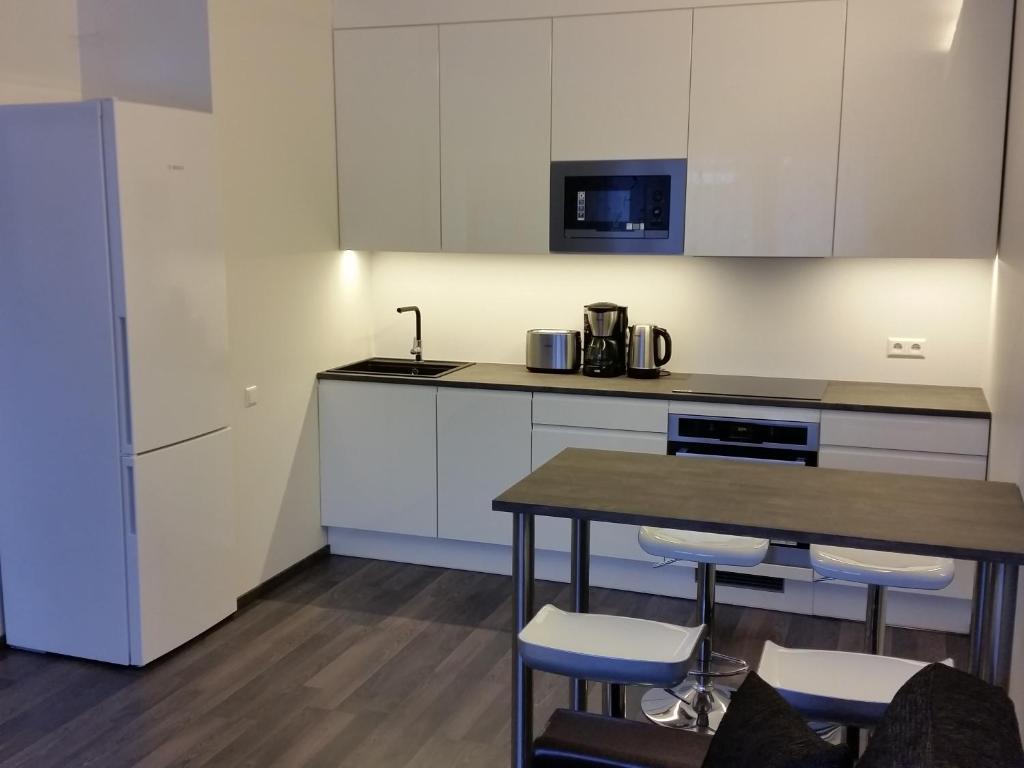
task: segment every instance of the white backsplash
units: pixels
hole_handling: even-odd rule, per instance
[[[423,309],[424,354],[428,358],[522,363],[525,330],[537,327],[582,328],[582,305],[599,300],[629,305],[631,321],[661,324],[673,335],[674,357],[667,367],[672,371],[983,386],[988,362],[992,264],[987,260],[702,259],[674,256],[442,254],[431,253],[372,253],[374,353],[407,356],[413,334],[412,321],[395,313],[398,305],[417,304]],[[888,335],[928,338],[928,360],[887,359],[885,354]]]

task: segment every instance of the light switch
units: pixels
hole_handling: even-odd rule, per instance
[[[245,407],[251,407],[257,404],[258,400],[258,387],[254,385],[245,388]]]

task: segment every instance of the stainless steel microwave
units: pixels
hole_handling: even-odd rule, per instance
[[[683,253],[686,179],[686,159],[657,160],[557,161],[551,163],[550,186],[550,251],[555,252]]]

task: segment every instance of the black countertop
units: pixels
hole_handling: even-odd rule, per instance
[[[981,388],[838,381],[827,382],[822,400],[680,392],[672,390],[687,390],[693,374],[675,373],[655,379],[636,379],[623,376],[611,378],[596,378],[573,374],[546,374],[530,372],[522,365],[477,363],[437,379],[350,374],[327,371],[318,374],[318,379],[506,390],[721,403],[943,416],[989,419],[992,414]]]

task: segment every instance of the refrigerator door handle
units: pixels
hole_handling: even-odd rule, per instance
[[[137,528],[135,494],[135,468],[133,459],[125,459],[123,464],[122,483],[122,493],[124,513],[126,524],[126,528],[129,535],[136,536]]]
[[[119,315],[117,319],[116,333],[118,376],[117,384],[120,391],[119,399],[123,449],[123,453],[133,453],[132,439],[132,415],[130,391],[130,378],[128,352],[127,325],[125,316]]]

